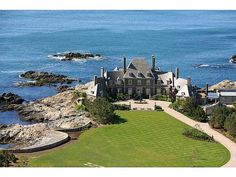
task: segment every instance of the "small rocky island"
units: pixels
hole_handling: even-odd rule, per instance
[[[52,55],[51,56],[52,58],[59,59],[63,61],[66,61],[76,59],[100,59],[102,58],[101,54],[84,53],[75,52],[70,52],[66,53],[60,53]]]
[[[63,75],[50,73],[46,72],[28,71],[20,75],[20,77],[27,79],[31,80],[27,82],[23,82],[17,83],[17,86],[41,86],[53,84],[62,83],[70,84],[74,81],[76,81],[75,79],[67,77],[68,76]]]
[[[236,63],[236,55],[233,55],[230,59],[229,61],[232,63]]]

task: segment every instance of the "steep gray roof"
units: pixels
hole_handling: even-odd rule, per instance
[[[107,71],[107,78],[109,78],[113,80],[117,80],[118,76],[119,78],[123,78],[124,73],[123,75],[123,70],[116,70],[114,71]]]
[[[154,76],[146,60],[147,59],[141,58],[136,58],[132,60],[128,66],[125,74],[124,77],[127,78],[153,78]],[[148,73],[150,73],[150,76],[148,77],[147,74]]]

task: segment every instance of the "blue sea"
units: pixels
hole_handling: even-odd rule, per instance
[[[181,78],[190,76],[195,84],[201,87],[207,82],[210,84],[214,84],[225,79],[236,80],[236,65],[229,64],[229,57],[236,53],[236,11],[0,11],[0,94],[4,92],[13,92],[21,96],[27,100],[33,100],[52,95],[56,93],[55,87],[16,87],[14,84],[22,80],[18,75],[28,70],[45,71],[68,75],[75,78],[79,78],[84,82],[91,80],[94,75],[100,73],[100,67],[104,66],[106,70],[111,70],[117,66],[122,66],[122,55],[125,55],[129,61],[134,57],[145,57],[150,64],[151,62],[151,54],[155,54],[157,59],[157,66],[164,70],[174,70],[179,66]],[[48,55],[67,51],[73,51],[97,53],[104,55],[105,60],[73,61],[62,61],[54,59],[48,57]],[[3,118],[3,113],[0,113],[0,123],[4,123]],[[195,67],[196,64],[202,64],[201,67]]]

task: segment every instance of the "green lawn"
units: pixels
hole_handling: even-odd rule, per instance
[[[91,163],[95,165],[110,167],[111,166],[115,167],[122,166],[129,167],[133,166],[137,167],[152,166],[169,166],[174,167],[179,166],[183,167],[196,166],[222,166],[229,160],[230,156],[228,150],[221,145],[221,144],[190,139],[182,135],[183,129],[188,126],[163,112],[145,111],[119,111],[118,114],[123,118],[127,120],[127,122],[114,125],[108,125],[100,128],[87,130],[83,133],[75,143],[56,150],[52,152],[38,156],[34,156],[30,157],[30,166],[57,166],[62,167],[71,166],[87,166],[84,164]]]

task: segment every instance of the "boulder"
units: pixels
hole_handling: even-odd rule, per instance
[[[11,93],[2,93],[4,94],[0,95],[0,111],[5,111],[12,110],[14,109],[16,105],[21,104],[24,102],[24,99],[23,99],[19,96],[15,94]]]
[[[69,90],[73,90],[73,88],[72,88],[67,85],[60,85],[62,86],[58,86],[57,89],[57,90],[59,93],[62,92]]]

